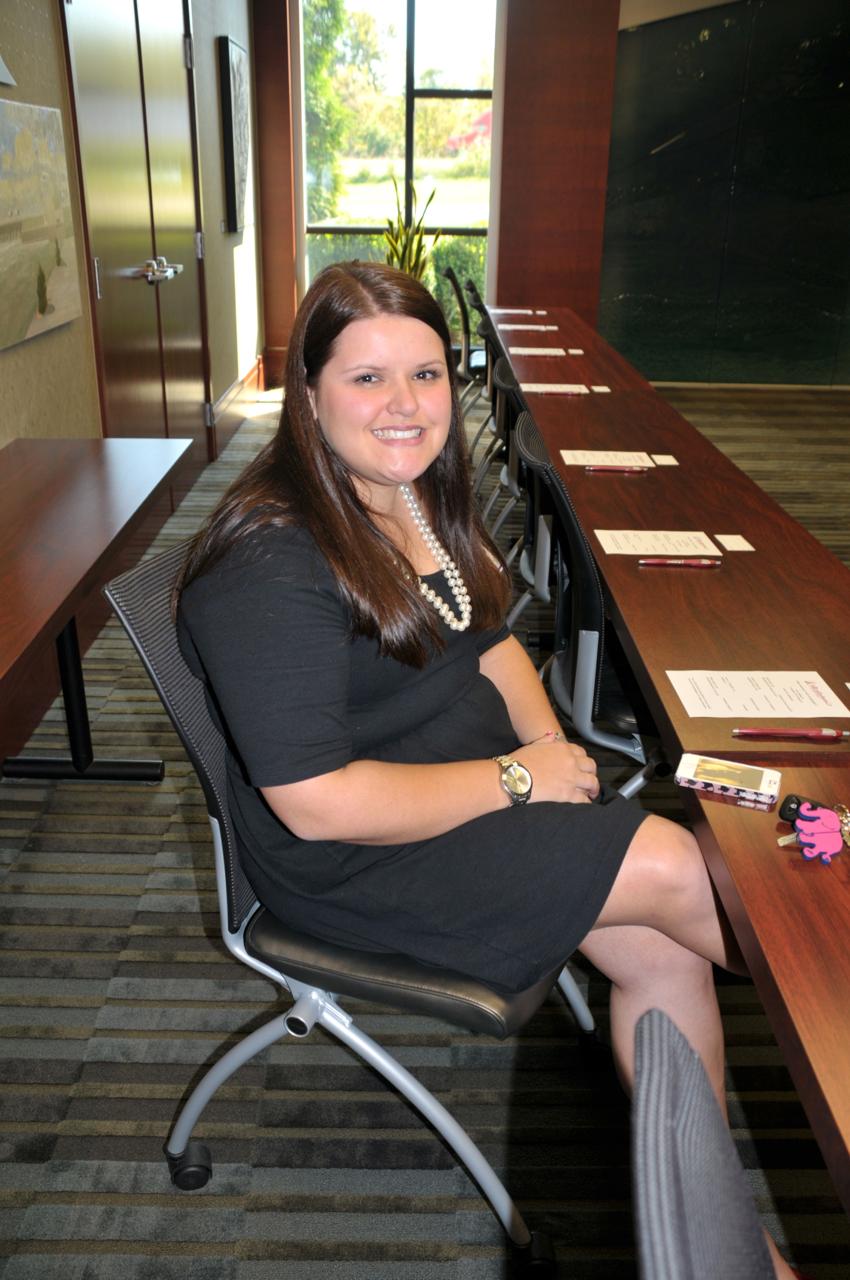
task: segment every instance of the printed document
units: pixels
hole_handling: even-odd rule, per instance
[[[668,670],[667,674],[688,715],[696,717],[729,718],[758,717],[762,719],[777,718],[848,717],[850,712],[816,671],[762,671]]]
[[[637,466],[651,468],[655,465],[648,453],[637,451],[600,450],[561,450],[561,457],[566,465],[585,466],[603,465],[614,466]]]
[[[711,540],[706,533],[698,531],[630,530],[593,530],[605,553],[644,556],[718,556],[723,553]]]

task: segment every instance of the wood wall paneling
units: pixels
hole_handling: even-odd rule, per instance
[[[595,326],[598,300],[619,10],[618,0],[508,0],[498,258],[497,303],[528,302],[567,306]]]
[[[260,356],[246,376],[238,380],[214,403],[213,410],[214,422],[213,433],[216,444],[217,456],[225,449],[244,420],[249,406],[256,398],[257,393],[265,389],[263,360]]]
[[[290,48],[287,7],[281,0],[254,0],[253,8],[258,171],[264,325],[264,372],[267,387],[282,384],[287,349],[297,304],[295,262],[295,238],[293,152],[289,57]]]

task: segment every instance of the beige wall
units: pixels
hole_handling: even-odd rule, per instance
[[[15,437],[77,437],[102,435],[84,254],[80,195],[74,158],[70,108],[58,3],[54,0],[0,0],[0,50],[17,86],[0,85],[0,99],[61,109],[67,156],[83,315],[69,323],[0,352],[0,447]]]
[[[217,37],[225,34],[253,55],[249,0],[192,0],[192,10],[199,145],[212,390],[213,400],[219,400],[234,382],[248,374],[262,348],[261,309],[255,169],[253,154],[249,174],[244,227],[238,234],[226,231]]]

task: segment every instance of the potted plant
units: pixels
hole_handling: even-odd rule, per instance
[[[426,242],[423,228],[425,216],[435,194],[433,189],[417,219],[416,212],[417,199],[414,185],[410,183],[412,215],[412,223],[406,223],[397,181],[392,177],[396,200],[396,218],[388,220],[384,236],[387,246],[386,262],[406,272],[418,280],[422,280],[428,264],[429,255],[440,238],[441,231],[434,233],[429,246]]]

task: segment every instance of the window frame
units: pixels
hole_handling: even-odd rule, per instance
[[[412,189],[415,157],[414,142],[415,108],[417,100],[476,99],[493,102],[493,89],[459,89],[417,88],[415,84],[415,60],[416,0],[406,0],[406,23],[405,46],[406,54],[405,87],[404,188],[404,217],[408,226],[413,222]],[[329,225],[309,222],[305,220],[305,251],[309,252],[309,236],[314,235],[341,235],[383,236],[384,228],[379,224],[365,224]],[[439,231],[442,236],[488,237],[488,227],[441,226],[425,225],[424,234],[433,235]],[[302,183],[305,176],[302,169]]]

